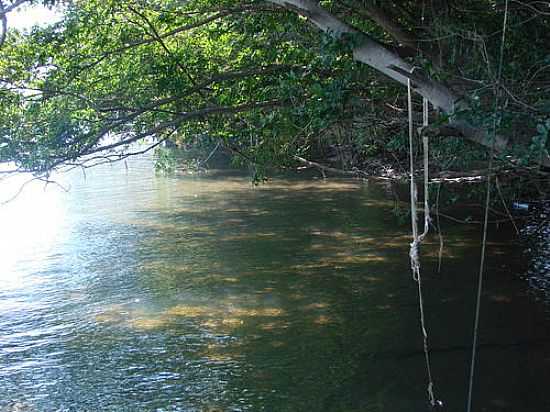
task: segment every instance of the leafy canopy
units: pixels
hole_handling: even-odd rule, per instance
[[[46,28],[36,29],[28,36],[12,31],[0,49],[0,161],[13,163],[15,169],[41,174],[58,167],[80,163],[85,158],[120,158],[133,142],[153,137],[152,147],[167,138],[180,145],[201,137],[222,141],[231,151],[259,164],[287,165],[295,155],[312,154],[322,135],[348,141],[365,154],[390,151],[400,153],[399,137],[404,129],[403,88],[354,60],[351,50],[356,44],[353,36],[337,41],[308,24],[304,16],[269,2],[256,1],[170,0],[78,0],[67,3],[64,21]],[[548,147],[549,89],[547,78],[549,18],[535,1],[511,10],[510,33],[505,48],[504,89],[494,86],[502,17],[501,4],[491,1],[449,2],[430,8],[405,0],[388,2],[322,1],[324,9],[371,36],[458,93],[470,109],[458,114],[476,125],[491,126],[494,94],[506,92],[505,106],[498,120],[498,132],[514,136],[513,148],[527,163]],[[441,153],[451,153],[460,144],[456,140],[434,146]]]

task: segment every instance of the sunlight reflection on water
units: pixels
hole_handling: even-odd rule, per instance
[[[55,244],[61,241],[59,237],[63,232],[65,223],[64,218],[66,214],[65,193],[63,189],[53,184],[47,185],[43,182],[33,181],[25,185],[22,191],[14,198],[23,185],[32,178],[27,175],[16,175],[0,181],[0,192],[2,196],[0,200],[0,248],[2,255],[0,262],[0,290],[10,288],[22,287],[25,281],[24,275],[34,264],[42,265],[44,259],[52,255]]]

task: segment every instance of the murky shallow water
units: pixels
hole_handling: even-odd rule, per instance
[[[148,157],[124,163],[88,170],[86,180],[78,173],[58,178],[72,189],[67,193],[53,187],[32,186],[16,201],[0,209],[2,259],[0,269],[0,411],[426,411],[426,377],[417,312],[416,286],[410,277],[408,261],[408,229],[392,215],[393,202],[381,186],[352,181],[277,180],[255,189],[246,177],[233,176],[169,178],[155,177]],[[524,266],[507,230],[492,232],[486,287],[483,299],[479,357],[474,406],[476,411],[550,411],[550,323],[545,302],[534,298],[527,282],[517,275]],[[423,251],[427,320],[429,329],[436,391],[448,411],[464,411],[480,237],[478,227],[446,224],[443,271],[436,274],[438,239],[433,237]]]

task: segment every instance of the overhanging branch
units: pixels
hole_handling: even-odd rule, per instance
[[[171,120],[160,124],[146,131],[109,145],[101,146],[88,150],[80,155],[85,155],[112,150],[121,146],[128,145],[146,137],[152,136],[168,128],[176,127],[188,120],[212,115],[229,114],[242,112],[255,109],[270,108],[284,105],[286,101],[278,100],[270,100],[261,102],[245,103],[233,106],[228,106],[208,107],[189,112],[182,113]],[[99,137],[101,138],[110,131],[106,131]]]
[[[340,39],[347,34],[358,37],[358,45],[352,49],[354,59],[368,65],[403,85],[407,85],[408,77],[405,73],[410,73],[414,67],[373,38],[342,21],[322,7],[317,2],[310,0],[269,0],[273,3],[284,7],[307,18],[312,23],[321,30],[329,34],[335,38]],[[419,79],[415,82],[416,92],[425,97],[436,107],[449,114],[453,113],[455,109],[455,102],[459,99],[453,92],[443,85],[428,78]]]

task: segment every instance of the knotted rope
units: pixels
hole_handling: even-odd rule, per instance
[[[431,407],[441,406],[442,402],[436,399],[434,393],[434,386],[431,369],[431,365],[429,353],[428,336],[425,319],[423,295],[422,290],[422,281],[420,269],[419,248],[420,244],[428,233],[431,220],[430,215],[428,182],[429,184],[429,147],[428,136],[422,135],[423,147],[424,187],[424,231],[420,234],[418,233],[417,210],[417,189],[414,174],[414,150],[413,143],[414,133],[412,109],[412,91],[410,78],[408,80],[408,109],[409,131],[410,188],[411,212],[411,221],[413,240],[411,244],[409,253],[412,275],[417,284],[418,289],[420,320],[421,329],[423,337],[423,344],[428,380],[428,385],[427,389],[429,401]],[[424,129],[428,124],[428,100],[423,97],[423,123]]]

